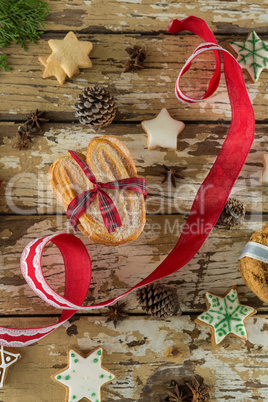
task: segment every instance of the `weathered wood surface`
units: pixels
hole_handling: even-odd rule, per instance
[[[188,213],[198,188],[208,173],[219,151],[228,131],[228,124],[207,125],[203,124],[187,124],[185,129],[178,137],[178,151],[174,152],[163,149],[159,150],[147,151],[147,137],[140,125],[118,125],[114,124],[100,131],[99,135],[104,134],[111,134],[116,136],[128,146],[137,167],[138,174],[146,178],[148,187],[147,213]],[[0,211],[6,213],[19,213],[44,214],[63,213],[63,208],[58,205],[52,194],[48,180],[48,174],[49,166],[59,157],[67,154],[69,149],[85,152],[90,139],[96,135],[94,131],[77,124],[46,124],[43,134],[37,136],[30,145],[30,149],[22,151],[12,148],[16,138],[17,123],[0,123],[0,137],[1,141],[0,150],[3,156],[0,161],[1,171],[1,177],[4,183],[0,191]],[[268,212],[267,193],[267,186],[263,186],[258,182],[262,169],[261,154],[265,152],[268,135],[268,126],[259,124],[256,128],[256,137],[250,154],[232,192],[234,196],[242,200],[248,213]],[[161,184],[162,179],[163,163],[170,166],[178,166],[183,168],[182,175],[186,178],[178,181],[177,189],[173,188],[170,183]]]
[[[15,45],[7,49],[13,72],[0,72],[1,101],[0,110],[0,179],[5,181],[0,189],[0,267],[1,325],[16,327],[43,326],[55,321],[60,312],[44,303],[30,291],[20,272],[20,255],[27,243],[35,238],[63,231],[72,231],[62,210],[52,196],[47,179],[47,173],[51,163],[70,149],[84,151],[95,132],[78,124],[74,111],[75,98],[84,86],[96,83],[107,86],[114,95],[118,109],[116,123],[96,134],[114,134],[126,143],[134,159],[139,174],[146,177],[149,189],[147,222],[144,232],[135,242],[114,248],[93,244],[82,235],[78,235],[87,247],[92,258],[93,272],[92,281],[85,304],[89,305],[120,294],[152,272],[174,246],[185,221],[197,189],[209,171],[225,138],[231,117],[229,102],[223,77],[216,94],[206,102],[188,107],[177,101],[174,94],[174,83],[181,67],[200,42],[198,38],[185,32],[178,36],[165,34],[164,30],[172,19],[195,15],[205,19],[222,46],[232,40],[244,40],[248,32],[253,28],[267,41],[267,0],[241,1],[199,0],[194,2],[166,0],[151,2],[147,0],[49,0],[50,10],[47,31],[37,45],[30,45],[27,53]],[[257,120],[255,143],[232,193],[244,203],[247,211],[246,220],[237,228],[216,227],[199,252],[189,264],[162,282],[177,288],[183,316],[160,321],[144,316],[133,293],[126,300],[129,317],[115,329],[111,323],[107,324],[99,309],[87,315],[83,309],[68,323],[37,344],[22,349],[23,360],[10,369],[5,388],[0,390],[0,402],[37,402],[56,402],[64,401],[65,389],[50,380],[50,375],[67,365],[66,348],[72,346],[88,351],[101,344],[105,351],[104,366],[117,374],[117,380],[103,389],[103,401],[163,402],[171,379],[188,379],[194,374],[202,376],[213,389],[211,400],[216,402],[228,400],[266,402],[268,398],[267,330],[268,326],[267,306],[246,288],[238,270],[237,258],[252,233],[266,223],[268,215],[267,186],[261,186],[258,180],[262,168],[261,154],[267,151],[267,91],[268,73],[263,73],[257,85],[246,82]],[[215,348],[211,346],[209,329],[194,324],[194,319],[205,307],[204,293],[208,290],[221,294],[234,284],[238,285],[241,301],[258,309],[259,313],[246,323],[249,337],[247,343],[232,338]],[[47,39],[62,38],[72,28],[80,39],[92,41],[94,48],[90,55],[94,67],[70,79],[61,88],[55,79],[42,80],[43,67],[38,63],[38,56],[50,54]],[[173,117],[186,122],[186,128],[179,136],[177,153],[163,150],[147,151],[146,136],[139,123],[157,114],[165,106]],[[37,136],[27,152],[12,148],[19,123],[36,108],[47,111],[51,122],[44,127],[44,133]],[[183,89],[191,96],[202,96],[214,69],[213,55],[208,54],[199,58],[183,81]],[[55,246],[46,248],[42,263],[47,280],[58,291],[63,292],[64,277],[62,259]],[[146,69],[135,74],[124,74],[122,61],[127,59],[126,47],[135,43],[147,49]],[[176,189],[161,183],[162,163],[185,168],[182,173],[185,178]]]
[[[235,34],[248,32],[248,30],[258,28],[258,31],[267,33],[267,0],[255,0],[254,3],[249,0],[238,1],[202,0],[194,1],[190,3],[186,0],[179,1],[171,0],[160,0],[156,2],[148,0],[106,0],[104,3],[97,0],[73,0],[69,1],[55,0],[49,0],[48,3],[51,8],[51,13],[47,20],[49,30],[82,30],[88,32],[99,33],[103,33],[142,32],[156,32],[163,31],[173,18],[177,18],[181,19],[191,15],[195,15],[206,20],[208,24],[214,32]]]
[[[104,35],[83,34],[77,35],[79,39],[92,41],[93,49],[90,55],[93,65],[92,69],[85,69],[78,75],[69,80],[61,87],[55,78],[42,79],[43,69],[37,58],[51,53],[47,40],[51,38],[62,39],[66,33],[52,32],[47,32],[37,45],[30,45],[27,53],[22,49],[14,45],[7,49],[11,55],[9,59],[13,71],[0,72],[2,101],[0,109],[0,120],[18,120],[37,107],[42,110],[47,110],[54,120],[72,122],[75,118],[74,107],[77,95],[82,91],[83,87],[97,83],[108,87],[114,95],[118,109],[117,121],[140,121],[147,118],[152,118],[162,107],[166,107],[176,119],[191,121],[216,121],[222,119],[231,120],[231,113],[227,91],[223,77],[216,93],[207,101],[189,106],[185,106],[176,99],[174,92],[175,82],[179,72],[187,59],[201,42],[198,37],[191,35],[176,36],[164,34],[156,35],[125,34],[119,35],[114,34]],[[214,58],[213,54],[208,53],[201,56],[193,63],[192,67],[183,79],[183,88],[188,95],[199,98],[203,96],[214,69]],[[264,72],[258,83],[252,84],[246,79],[249,95],[253,103],[257,121],[264,120],[268,117],[266,111],[268,73]],[[124,67],[121,61],[129,58],[124,48],[135,44],[142,46],[147,49],[146,68],[138,73],[124,73]],[[225,47],[227,42],[233,40],[234,36],[218,36],[219,43]],[[236,36],[235,40],[244,40],[245,36]]]
[[[120,323],[116,329],[102,318],[82,317],[61,327],[55,332],[32,346],[20,349],[24,358],[10,369],[5,388],[0,390],[0,402],[19,402],[23,401],[36,402],[36,395],[33,391],[38,389],[38,402],[64,401],[65,393],[64,387],[53,382],[50,376],[67,366],[66,348],[74,347],[86,352],[102,345],[104,351],[103,365],[117,376],[116,380],[103,388],[102,395],[105,402],[119,401],[164,402],[167,389],[171,389],[170,382],[174,378],[181,381],[189,380],[194,374],[204,378],[206,383],[213,388],[210,400],[214,402],[233,400],[247,402],[254,400],[264,402],[268,400],[267,376],[268,372],[267,358],[268,348],[268,315],[259,315],[249,319],[246,323],[249,338],[247,342],[232,338],[226,339],[221,346],[211,347],[209,329],[194,323],[194,316],[186,316],[160,321],[136,317],[131,317]],[[30,319],[17,318],[17,326],[43,326],[51,322],[46,318]],[[1,325],[15,325],[13,319],[3,319]]]
[[[137,240],[118,247],[108,247],[93,243],[82,235],[78,235],[87,247],[92,260],[92,279],[85,305],[90,305],[117,296],[130,288],[150,274],[164,259],[175,245],[185,221],[183,216],[156,215],[158,216],[147,216],[147,223],[143,232]],[[261,311],[267,311],[267,305],[263,303],[245,286],[238,269],[238,258],[250,235],[263,225],[263,220],[258,215],[249,217],[241,226],[227,230],[221,227],[215,228],[196,256],[184,268],[161,281],[177,289],[178,297],[183,312],[199,312],[205,309],[205,292],[210,291],[222,294],[235,284],[238,285],[241,301],[257,308]],[[59,314],[58,310],[46,304],[34,294],[24,280],[20,271],[20,256],[25,246],[31,241],[36,238],[66,231],[73,233],[65,216],[16,217],[12,216],[4,219],[0,226],[0,234],[2,238],[2,256],[0,262],[2,269],[0,275],[0,297],[1,307],[0,314],[5,315],[13,314],[26,315]],[[63,292],[64,288],[64,269],[61,256],[56,247],[51,244],[45,252],[42,261],[45,275],[48,281],[55,290]],[[136,299],[136,292],[127,297],[127,310],[131,312],[143,313]],[[267,220],[267,214],[263,219]],[[96,310],[91,313],[96,314]]]

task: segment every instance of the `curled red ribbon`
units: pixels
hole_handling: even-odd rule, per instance
[[[220,53],[222,53],[224,62],[224,73],[232,110],[232,122],[225,141],[217,158],[208,175],[200,187],[193,203],[190,214],[184,227],[181,235],[175,247],[162,263],[146,278],[131,289],[113,299],[88,307],[82,306],[90,284],[91,272],[90,258],[83,243],[73,235],[65,234],[55,235],[35,240],[26,247],[22,255],[21,264],[23,274],[28,283],[36,293],[48,303],[64,310],[57,324],[41,328],[21,329],[13,329],[0,327],[0,343],[6,346],[24,346],[35,342],[51,332],[72,316],[78,309],[89,310],[113,304],[134,290],[167,276],[175,272],[189,262],[198,251],[217,221],[226,203],[232,188],[243,166],[252,144],[254,137],[254,129],[255,123],[253,109],[245,85],[241,68],[232,55],[218,45],[214,36],[205,22],[198,17],[189,17],[183,20],[175,20],[167,27],[167,32],[176,33],[184,30],[188,30],[198,35],[207,42],[199,46],[184,66],[178,78],[176,85],[176,94],[179,99],[187,103],[193,103],[201,101],[214,93],[218,86],[221,73]],[[189,98],[179,88],[180,77],[189,69],[192,60],[200,54],[209,50],[213,50],[216,61],[215,72],[209,83],[207,93],[200,99]],[[65,263],[65,297],[58,295],[47,283],[42,273],[41,260],[43,249],[50,240],[56,244],[63,256]],[[193,230],[201,222],[200,231]]]
[[[143,194],[146,200],[147,194],[146,179],[137,177],[128,178],[106,183],[97,182],[96,178],[92,172],[75,151],[69,151],[74,160],[78,163],[86,176],[93,185],[93,189],[85,191],[74,198],[70,203],[67,209],[66,214],[71,223],[76,230],[78,230],[77,223],[79,219],[98,195],[99,205],[104,224],[109,233],[114,232],[117,227],[121,227],[122,225],[121,219],[118,211],[113,201],[102,188],[122,190],[135,191]]]

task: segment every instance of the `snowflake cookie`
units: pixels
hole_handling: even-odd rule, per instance
[[[21,354],[10,348],[4,348],[1,344],[0,349],[0,387],[1,389],[4,385],[9,367],[21,359]]]
[[[67,392],[65,402],[77,402],[84,398],[88,401],[93,402],[101,402],[101,387],[115,379],[117,377],[109,371],[102,367],[103,348],[98,348],[85,355],[74,349],[68,348],[69,364],[67,368],[52,376],[52,379],[60,383],[66,387]]]
[[[209,292],[206,293],[207,310],[196,318],[196,322],[210,327],[212,334],[212,344],[215,345],[219,344],[224,339],[228,336],[236,337],[247,340],[247,336],[244,321],[257,312],[254,308],[240,304],[236,287],[233,286],[221,297]]]
[[[238,42],[234,41],[228,44],[228,50],[235,56],[242,69],[246,72],[250,79],[253,83],[257,82],[261,72],[268,69],[268,42],[262,41],[253,29],[248,36],[245,42]]]

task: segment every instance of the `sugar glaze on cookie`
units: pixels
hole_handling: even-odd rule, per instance
[[[98,348],[88,354],[89,355],[84,356],[76,350],[70,348],[68,351],[69,366],[64,370],[51,377],[56,381],[60,383],[66,387],[67,394],[66,395],[66,402],[72,401],[73,402],[77,402],[84,398],[92,402],[101,402],[101,387],[106,384],[112,381],[117,377],[114,374],[102,367],[102,362],[103,352],[102,348]]]
[[[254,30],[248,35],[248,36],[245,42],[238,42],[234,41],[229,44],[230,50],[233,50],[237,55],[237,60],[243,70],[247,72],[252,82],[257,82],[262,71],[268,68],[268,42],[261,40]]]
[[[243,321],[257,312],[254,308],[240,304],[236,287],[233,287],[222,297],[209,292],[206,293],[206,301],[208,308],[206,311],[197,317],[196,322],[210,326],[212,333],[212,340],[213,344],[218,344],[225,339],[229,335],[244,339],[245,341],[247,338],[246,329]]]

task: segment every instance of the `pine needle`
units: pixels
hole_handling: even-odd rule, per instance
[[[39,0],[0,0],[0,48],[7,47],[13,42],[20,45],[25,50],[30,42],[36,43],[45,29],[44,19],[49,15],[49,8],[45,1]],[[0,65],[4,70],[11,69],[8,66],[7,55],[0,55]]]

